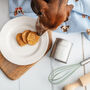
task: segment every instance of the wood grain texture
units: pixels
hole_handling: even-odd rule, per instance
[[[15,80],[22,76],[25,72],[29,70],[32,66],[36,64],[37,62],[33,64],[29,65],[27,65],[23,66],[25,65],[21,66],[17,65],[12,63],[5,59],[1,53],[0,54],[0,67],[2,71],[6,74],[6,76],[12,80]],[[48,48],[46,54],[48,52],[52,45],[52,36],[50,35],[52,35],[50,31],[48,31],[49,39],[49,43]]]

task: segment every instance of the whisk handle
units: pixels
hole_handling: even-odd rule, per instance
[[[90,57],[86,59],[80,63],[82,66],[90,62]]]

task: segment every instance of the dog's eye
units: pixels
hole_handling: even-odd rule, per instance
[[[38,15],[42,15],[42,14],[39,10]]]
[[[43,0],[48,3],[50,1],[48,0]]]

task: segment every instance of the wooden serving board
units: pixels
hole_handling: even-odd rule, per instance
[[[5,59],[1,53],[0,54],[0,68],[6,75],[6,76],[12,80],[15,80],[22,76],[22,75],[34,65],[37,63],[37,62],[33,64],[29,65],[21,66],[14,64]],[[50,31],[48,31],[49,39],[49,43],[48,48],[46,54],[48,52],[52,45],[52,32]]]

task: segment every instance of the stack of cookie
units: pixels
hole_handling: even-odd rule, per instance
[[[38,36],[36,32],[33,32],[29,30],[26,30],[22,33],[18,33],[16,36],[16,40],[17,42],[21,47],[27,45],[25,44],[34,45],[39,41],[40,36]]]

